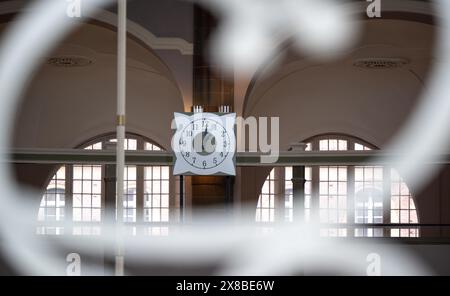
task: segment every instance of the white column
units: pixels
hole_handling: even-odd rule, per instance
[[[117,94],[117,141],[116,166],[117,170],[116,174],[117,184],[116,198],[117,216],[117,243],[115,267],[115,275],[120,276],[124,274],[123,239],[123,204],[124,182],[125,154],[124,146],[125,136],[125,117],[126,95],[126,50],[127,30],[126,26],[127,18],[127,14],[126,10],[127,6],[127,0],[118,0],[118,71]]]

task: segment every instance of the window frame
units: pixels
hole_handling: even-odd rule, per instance
[[[388,202],[385,198],[382,201],[382,224],[396,224],[391,221],[391,204],[393,195],[391,189],[392,184],[391,177],[392,173],[395,169],[390,166],[384,166],[345,165],[347,174],[346,178],[347,190],[346,197],[347,201],[346,208],[346,223],[339,223],[339,217],[335,229],[338,236],[346,236],[357,237],[357,231],[362,229],[363,237],[372,237],[378,228],[372,228],[367,226],[368,223],[360,223],[366,225],[360,229],[356,227],[348,228],[348,224],[358,225],[355,219],[356,205],[356,192],[355,169],[361,167],[365,169],[381,167],[382,171],[381,187],[382,195],[387,194],[391,197]],[[328,140],[328,146],[330,140],[338,140],[337,150],[324,150],[327,151],[349,151],[356,152],[366,150],[379,150],[379,148],[359,138],[343,134],[326,133],[304,139],[303,143],[308,143],[308,151],[321,151],[320,142],[324,140]],[[321,179],[320,172],[320,168],[341,167],[339,166],[318,166],[306,166],[305,170],[311,169],[309,174],[311,180],[307,180],[310,184],[310,199],[306,201],[306,190],[305,193],[305,216],[308,209],[307,204],[311,207],[319,210],[320,195],[319,191]],[[410,201],[408,208],[408,220],[411,221],[411,210],[415,211],[418,225],[420,217],[418,208],[414,199],[414,195],[401,177],[399,182],[405,185],[408,189]],[[285,191],[286,185],[281,186],[281,196],[285,200],[284,213],[280,214],[280,209],[275,208],[275,215],[289,217],[288,211],[292,209],[287,208],[287,194]],[[407,235],[399,237],[420,237],[420,228],[412,226],[411,228],[399,228],[409,230]],[[271,170],[275,175],[284,176],[288,167],[275,167]],[[392,237],[392,230],[396,227],[383,227],[381,235],[377,236],[388,237]],[[346,140],[346,149],[339,150],[339,140]],[[357,144],[367,148],[356,150]],[[283,177],[279,182],[290,182]],[[317,217],[312,218],[320,222],[320,215]],[[411,209],[411,200],[414,204],[414,209]],[[258,206],[261,195],[261,193],[258,198]],[[409,222],[413,226],[416,222]],[[402,210],[399,205],[399,212]],[[350,234],[347,230],[351,230]],[[366,182],[365,179],[361,182]],[[290,221],[286,219],[283,221]]]
[[[145,168],[155,166],[131,165],[136,168],[136,208],[131,208],[136,210],[135,221],[131,222],[126,222],[127,225],[132,225],[132,233],[137,235],[137,229],[136,225],[149,225],[144,229],[144,233],[155,235],[167,235],[168,231],[168,225],[176,220],[176,200],[175,179],[172,173],[172,167],[168,166],[168,217],[168,221],[146,221],[144,218],[144,203],[145,199],[144,184],[144,172]],[[65,221],[70,221],[69,225],[71,229],[67,229],[63,232],[58,234],[67,233],[85,235],[100,234],[100,230],[90,231],[85,231],[82,229],[87,227],[86,225],[100,228],[105,216],[105,188],[104,184],[105,170],[105,165],[101,165],[101,202],[100,206],[101,212],[101,217],[100,221],[91,221],[87,222],[81,221],[74,221],[73,216],[73,201],[74,195],[73,184],[74,180],[73,175],[73,170],[76,165],[70,164],[58,166],[52,171],[41,196],[41,201],[46,193],[48,186],[53,179],[56,173],[63,167],[65,167],[65,205],[64,209],[65,215]],[[136,151],[147,151],[148,148],[156,147],[163,151],[165,147],[148,138],[134,133],[126,133],[126,141],[131,140],[136,140]],[[107,133],[90,139],[79,145],[74,149],[85,149],[90,146],[100,143],[101,148],[97,150],[105,150],[105,144],[116,137],[116,133]],[[38,234],[47,234],[44,228],[49,227],[45,220],[40,222]],[[75,232],[76,227],[80,227],[81,231]],[[157,166],[161,169],[166,166]],[[90,163],[85,166],[92,166]],[[131,166],[126,166],[127,170]],[[129,207],[124,206],[125,210]]]

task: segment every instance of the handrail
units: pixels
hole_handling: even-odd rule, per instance
[[[236,155],[236,166],[264,166],[271,167],[275,166],[316,165],[384,165],[395,163],[399,156],[398,154],[381,151],[372,150],[370,151],[294,151],[280,152],[278,159],[273,163],[267,163],[261,162],[261,156],[266,154],[255,152],[238,152]],[[42,164],[115,164],[115,152],[102,150],[60,149],[14,149],[2,158],[4,162],[11,163]],[[134,165],[173,165],[173,154],[170,152],[158,151],[126,151],[126,163]],[[450,164],[450,154],[439,154],[428,157],[430,158],[422,164]]]
[[[450,245],[450,237],[442,234],[437,235],[435,234],[416,237],[392,237],[388,235],[369,237],[371,236],[357,236],[350,234],[344,237],[334,236],[330,237],[326,236],[320,238],[345,239],[346,241],[353,240],[358,241],[370,239],[372,241],[378,243],[392,243],[409,244],[442,245]],[[320,228],[325,229],[329,227],[336,228],[356,229],[357,228],[361,229],[376,228],[382,226],[383,229],[398,228],[414,228],[423,230],[427,227],[450,227],[450,224],[407,224],[403,223],[391,224],[371,224],[366,223],[362,224],[320,224]],[[125,228],[131,228],[138,227],[136,229],[148,227],[167,227],[172,230],[180,228],[188,228],[191,226],[195,226],[195,224],[185,223],[163,222],[130,222],[124,224]],[[38,221],[35,226],[42,227],[64,227],[69,225],[62,222],[54,221]],[[101,222],[72,222],[69,227],[98,227],[102,228]],[[254,227],[273,227],[275,228],[280,225],[272,223],[266,223],[254,222]],[[156,238],[159,236],[148,236],[152,238]],[[62,236],[71,234],[64,233]]]
[[[318,225],[322,228],[326,228],[330,227],[335,228],[414,228],[437,227],[450,227],[450,223],[321,223]],[[181,225],[186,226],[190,223],[171,222],[149,222],[137,221],[135,222],[125,222],[125,225],[134,226],[179,226]],[[70,224],[74,226],[101,226],[103,222],[99,221],[86,222],[84,221],[71,221]],[[42,226],[49,226],[68,225],[63,221],[37,221],[35,225]],[[275,227],[280,223],[268,222],[256,222],[255,220],[254,224],[255,226],[266,225],[272,225]],[[290,223],[285,221],[281,223]]]

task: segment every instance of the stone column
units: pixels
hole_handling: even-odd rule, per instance
[[[293,186],[293,217],[294,221],[304,221],[305,211],[305,206],[304,208],[305,200],[305,181],[306,183],[305,174],[305,166],[293,166],[293,174],[291,179]],[[305,151],[306,145],[305,143],[292,143],[291,146],[293,152]]]
[[[108,164],[104,166],[104,175],[103,179],[104,185],[104,210],[102,220],[105,223],[115,223],[116,191],[116,164]],[[108,142],[103,145],[106,145],[105,150],[115,151],[116,143],[112,143]]]
[[[103,182],[104,194],[103,198],[104,206],[104,210],[102,213],[102,225],[114,225],[116,220],[115,218],[116,212],[115,210],[116,206],[116,164],[108,164],[104,166]],[[114,275],[115,257],[113,253],[107,251],[109,248],[105,245],[104,257],[105,275]],[[107,142],[103,145],[106,145],[105,150],[114,151],[116,150],[116,143]],[[102,229],[102,234],[105,234],[106,230],[103,226]]]

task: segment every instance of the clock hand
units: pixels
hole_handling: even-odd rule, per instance
[[[204,143],[206,138],[208,135],[208,126],[206,125],[204,134],[203,135],[205,136],[202,136],[202,151],[205,151]]]

